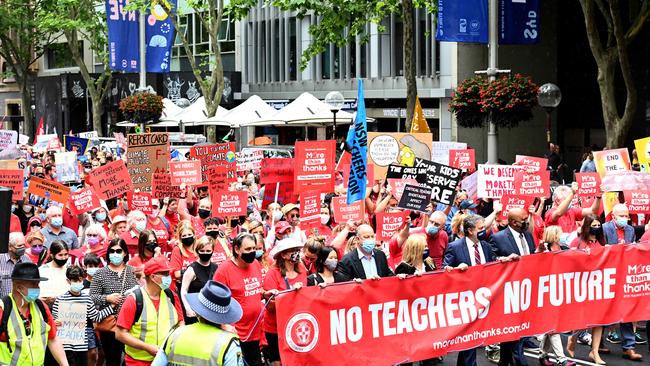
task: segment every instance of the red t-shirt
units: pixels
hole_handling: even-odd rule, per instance
[[[184,256],[180,250],[181,249],[177,246],[172,249],[170,261],[170,267],[172,270],[172,272],[181,271],[185,269],[192,263],[197,260],[196,254],[188,252],[188,256]]]
[[[255,261],[246,268],[239,268],[231,259],[219,266],[214,276],[214,280],[225,285],[231,290],[233,298],[237,300],[243,309],[243,315],[239,322],[234,324],[238,334],[242,341],[257,341],[261,339],[262,326],[259,324],[253,329],[254,324],[262,310],[262,283],[261,266],[259,262]]]
[[[220,239],[216,239],[215,242],[213,253],[211,260],[211,262],[220,265],[229,259],[231,255],[229,251],[226,251],[226,250]],[[225,244],[226,246],[229,244]]]
[[[195,216],[191,216],[190,221],[195,231],[195,238],[199,238],[205,235],[205,226],[204,228],[203,220],[199,217]]]
[[[576,207],[567,210],[564,215],[561,216],[555,221],[552,220],[552,216],[555,211],[558,207],[555,207],[546,212],[545,221],[546,226],[559,225],[564,233],[570,233],[576,230],[576,221],[582,220],[582,208]]]
[[[68,208],[64,209],[62,213],[63,219],[63,225],[67,227],[76,233],[78,233],[79,225],[79,221],[76,215],[72,215],[69,210]]]
[[[592,243],[583,241],[580,237],[576,237],[569,245],[569,248],[574,249],[587,249],[591,251],[593,253],[602,250],[604,247],[598,242]]]
[[[617,239],[619,244],[621,243],[625,243],[625,231],[623,228],[619,228],[617,227],[616,231],[617,235]]]
[[[122,306],[117,321],[118,326],[127,330],[130,330],[134,324],[136,308],[135,296],[128,296]],[[141,361],[132,359],[128,354],[125,354],[125,361],[128,366],[148,366],[152,363],[149,361]],[[179,322],[184,320],[181,306],[181,302],[175,292],[174,295],[174,304],[178,317]],[[157,311],[159,309],[160,299],[151,299],[152,303]],[[142,291],[146,291],[143,288]],[[162,343],[161,339],[160,343]]]
[[[440,230],[438,234],[434,236],[427,235],[425,232],[425,228],[419,227],[409,229],[409,235],[425,235],[429,251],[429,255],[434,261],[436,268],[441,268],[445,250],[446,250],[448,243],[448,235],[444,230]],[[402,260],[402,249],[398,245],[396,237],[394,237],[389,240],[389,247],[390,255],[389,264],[393,270]]]
[[[160,218],[157,224],[152,224],[150,220],[147,225],[149,230],[153,231],[156,236],[158,245],[161,249],[161,252],[165,254],[171,252],[172,248],[169,247],[168,242],[170,236],[164,223]]]
[[[20,223],[20,219],[16,215],[12,213],[11,215],[10,222],[10,232],[21,232],[22,234],[22,228]]]
[[[120,239],[122,239],[126,242],[128,250],[130,256],[134,256],[138,251],[138,245],[139,235],[134,232],[129,230],[125,232],[120,235]]]
[[[55,338],[57,334],[57,328],[52,315],[49,308],[45,303],[44,306],[47,317],[47,322],[51,328],[48,334],[48,339],[51,340]],[[0,342],[7,342],[7,337],[6,333],[4,334],[0,334]],[[27,313],[27,317],[31,322],[30,312],[30,308],[28,308]],[[4,309],[0,308],[0,318],[2,318],[3,310]],[[13,311],[19,311],[18,309],[14,308]]]
[[[530,214],[533,218],[534,225],[533,234],[534,243],[536,247],[541,242],[543,242],[543,238],[545,229],[545,223],[541,216],[540,216],[536,214]]]
[[[280,291],[288,290],[285,280],[277,266],[273,266],[268,271],[265,277],[263,287],[265,291],[276,289]],[[277,326],[276,312],[274,306],[268,306],[264,315],[264,331],[270,333],[278,333]],[[307,284],[307,272],[302,263],[299,263],[300,271],[296,277],[292,279],[287,279],[292,288],[296,283],[301,282],[305,287]]]
[[[166,213],[165,217],[169,224],[170,225],[169,230],[169,234],[172,235],[174,231],[180,220],[179,215],[178,213]]]

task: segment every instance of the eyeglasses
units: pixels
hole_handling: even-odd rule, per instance
[[[97,237],[100,235],[96,234],[87,233],[86,236],[89,237]]]
[[[300,214],[289,214],[288,216],[291,218],[299,218],[300,216]]]
[[[109,249],[108,252],[110,254],[123,254],[123,250],[121,249]]]

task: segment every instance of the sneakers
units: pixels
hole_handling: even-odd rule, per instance
[[[618,333],[619,332],[611,332],[607,335],[606,340],[609,342],[615,344],[620,344],[622,341]]]
[[[576,366],[576,362],[571,361],[567,360],[563,360],[565,361],[559,362],[559,361],[554,364],[556,366]]]
[[[540,366],[553,366],[556,364],[552,362],[548,356],[543,356],[538,359],[540,364]]]
[[[591,334],[587,332],[584,332],[580,334],[577,339],[577,343],[585,345],[591,345],[592,341],[592,339]]]
[[[636,344],[646,344],[647,342],[647,340],[643,338],[642,337],[638,332],[635,332],[635,340]]]
[[[491,362],[497,364],[499,363],[500,357],[500,347],[497,345],[490,345],[485,347],[486,354],[486,358]]]

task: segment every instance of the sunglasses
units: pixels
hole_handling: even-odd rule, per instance
[[[108,252],[110,254],[123,254],[123,250],[121,249],[109,249]]]
[[[91,234],[89,233],[85,235],[88,237],[97,237],[100,235],[96,234]]]
[[[290,214],[289,217],[292,218],[299,218],[300,216],[300,214]]]

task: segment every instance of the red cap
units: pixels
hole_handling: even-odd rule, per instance
[[[284,221],[280,221],[275,224],[275,231],[276,235],[279,234],[281,234],[286,231],[286,230],[291,228],[291,226],[288,222]]]
[[[151,259],[145,263],[144,268],[144,272],[145,276],[149,276],[149,275],[161,272],[169,272],[171,271],[168,260],[163,256],[159,256]]]

